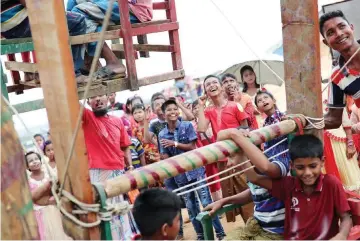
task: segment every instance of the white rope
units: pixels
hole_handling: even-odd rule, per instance
[[[176,194],[179,196],[192,192],[197,190],[211,185],[225,180],[237,175],[239,175],[250,169],[255,167],[254,165],[243,170],[241,170],[233,174],[223,178],[205,184],[183,192]],[[289,149],[287,149],[283,151],[267,159],[270,160],[271,160],[289,151]],[[188,186],[192,186],[200,182],[200,183],[205,181],[205,179],[202,179],[202,180],[195,182],[190,185],[186,185]],[[243,164],[247,163],[251,160],[248,160],[242,163],[240,164]],[[176,190],[172,191],[175,192],[175,191]],[[216,175],[218,175],[217,173]]]
[[[334,79],[336,79],[336,78],[346,67],[350,62],[356,55],[360,50],[360,46],[349,59],[344,65],[333,78],[330,79],[330,80],[327,84],[322,91],[322,93],[327,89]]]
[[[210,179],[217,176],[227,172],[231,170],[241,166],[251,161],[249,160],[248,160],[241,163],[235,165],[229,168],[215,174],[207,177],[206,178],[195,182],[184,186],[174,190],[171,192],[178,192],[181,190],[185,189],[189,187]],[[280,141],[263,152],[264,153],[268,152],[269,151],[282,143],[288,139],[286,138],[284,138],[284,139]],[[276,156],[273,157],[277,157],[277,154]]]
[[[67,178],[68,170],[70,162],[71,159],[74,151],[76,139],[82,122],[82,118],[84,111],[85,106],[87,97],[91,86],[91,84],[94,78],[94,74],[97,66],[98,60],[100,56],[104,41],[105,37],[105,33],[108,25],[113,7],[113,4],[115,0],[109,0],[108,5],[102,26],[99,39],[97,43],[94,57],[91,66],[89,76],[90,78],[86,86],[84,94],[84,99],[82,104],[80,107],[80,112],[79,112],[74,133],[73,134],[70,146],[70,150],[68,155],[66,159],[65,169],[59,193],[61,198],[63,188]]]
[[[299,116],[305,119],[307,122],[308,124],[302,129],[315,129],[313,128],[320,130],[324,128],[325,126],[325,122],[323,117],[319,118],[311,117],[306,116],[302,114],[289,114],[286,116],[293,117],[299,117]]]
[[[182,196],[183,195],[197,190],[208,186],[222,181],[230,178],[234,176],[239,175],[255,167],[256,166],[251,166],[247,168],[238,172],[228,176],[212,182],[208,183],[205,184],[194,188],[177,194],[178,196]]]
[[[259,56],[247,42],[242,36],[237,29],[232,23],[222,10],[220,8],[213,0],[210,0],[224,18],[232,28],[237,36],[239,37],[248,48],[256,57],[256,58],[260,60],[262,64],[264,64],[276,77],[284,83],[285,82],[284,79],[279,76],[267,63],[262,60]]]

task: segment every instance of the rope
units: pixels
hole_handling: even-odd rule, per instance
[[[333,78],[330,79],[330,80],[327,84],[322,91],[322,93],[327,89],[334,79],[336,79],[336,78],[346,67],[350,62],[356,55],[360,50],[360,46],[349,59],[344,65]]]
[[[247,42],[241,35],[236,28],[225,14],[213,0],[210,0],[214,6],[215,6],[218,11],[228,23],[231,26],[235,33],[243,42],[248,48],[256,57],[256,58],[260,60],[262,64],[264,64],[276,77],[284,83],[285,82],[284,79],[279,76],[267,63],[262,60],[259,56]]]
[[[235,173],[226,177],[222,178],[218,180],[213,181],[205,184],[183,192],[176,194],[179,196],[192,192],[197,190],[208,186],[225,180],[237,175],[239,175],[255,167],[256,166],[251,166],[247,168],[246,168]],[[285,150],[269,158],[268,160],[274,159],[274,158],[283,154],[289,151],[288,149]],[[186,185],[188,186],[192,186],[196,183],[200,183],[198,182],[200,181],[193,183],[190,185]],[[247,163],[251,160],[248,160],[244,162],[240,164],[243,164]],[[206,180],[204,179],[203,179],[199,182],[203,182]],[[176,190],[172,191],[175,192],[175,191]]]
[[[186,189],[186,188],[210,179],[219,175],[227,172],[231,170],[241,166],[251,161],[249,160],[248,160],[241,163],[235,165],[229,168],[215,174],[207,177],[206,178],[195,182],[181,187],[177,189],[173,190],[173,192],[177,192],[181,190]],[[264,154],[282,143],[288,139],[286,138],[284,138],[284,139],[280,141],[263,152]],[[277,155],[273,156],[275,157],[279,156]]]
[[[291,118],[292,119],[296,117],[300,117],[304,118],[307,122],[308,124],[302,129],[315,129],[313,128],[320,130],[324,128],[325,126],[325,122],[323,117],[319,118],[311,117],[306,116],[302,114],[288,114],[287,116]]]
[[[108,3],[108,8],[107,8],[102,27],[100,34],[99,40],[97,43],[94,57],[91,66],[89,75],[90,79],[87,84],[85,90],[84,95],[84,99],[82,105],[80,106],[80,110],[76,124],[75,130],[71,140],[70,151],[68,155],[66,160],[65,169],[59,193],[61,198],[63,188],[67,178],[69,165],[73,154],[76,140],[82,121],[82,117],[84,112],[85,105],[89,90],[90,90],[91,84],[94,78],[94,73],[97,66],[98,60],[100,56],[104,41],[105,37],[105,33],[108,26],[111,14],[113,8],[112,7],[115,0],[110,0]]]

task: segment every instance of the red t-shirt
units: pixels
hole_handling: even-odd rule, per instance
[[[327,175],[320,175],[313,193],[309,195],[305,195],[299,178],[287,176],[277,180],[273,180],[271,193],[275,197],[283,201],[285,205],[285,227],[284,238],[287,240],[291,239],[302,240],[328,240],[335,236],[339,231],[339,217],[338,215],[349,211],[350,209],[343,187],[339,180],[333,175],[325,174]]]
[[[129,137],[120,118],[114,116],[108,115],[101,117],[96,117],[92,111],[85,108],[83,118],[83,125],[85,140],[89,162],[89,168],[95,168],[111,170],[123,170],[125,165],[124,158],[124,153],[121,149],[121,147],[128,147],[131,143]]]
[[[215,139],[217,138],[217,134],[219,131],[231,128],[236,128],[240,126],[242,121],[249,118],[248,117],[248,116],[244,111],[241,105],[232,101],[228,101],[228,103],[224,106],[222,108],[218,108],[214,106],[207,107],[204,112],[206,118],[210,121],[213,132]]]

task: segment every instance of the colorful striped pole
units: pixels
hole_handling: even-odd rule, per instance
[[[191,151],[185,153],[156,163],[151,164],[110,180],[108,180],[104,183],[107,196],[109,198],[125,193],[133,189],[141,188],[157,182],[157,181],[172,177],[190,170],[212,163],[225,158],[237,152],[239,149],[235,143],[231,140],[225,140]],[[256,130],[252,131],[248,140],[257,145],[273,139],[296,131],[297,126],[294,120],[286,120],[279,123]]]

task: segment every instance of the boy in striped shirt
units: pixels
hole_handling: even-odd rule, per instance
[[[330,82],[328,103],[329,109],[328,113],[324,116],[325,120],[325,129],[331,129],[338,128],[342,122],[342,116],[343,110],[346,104],[345,99],[346,101],[345,95],[351,96],[353,99],[357,107],[360,107],[360,51],[357,50],[360,48],[360,42],[356,41],[354,34],[354,28],[345,17],[342,11],[339,10],[326,13],[320,17],[319,23],[320,25],[320,31],[323,37],[324,37],[323,42],[332,49],[338,51],[341,55],[338,61],[338,65],[334,67],[331,77],[332,82]],[[342,69],[346,62],[350,60],[352,58],[345,68]]]

